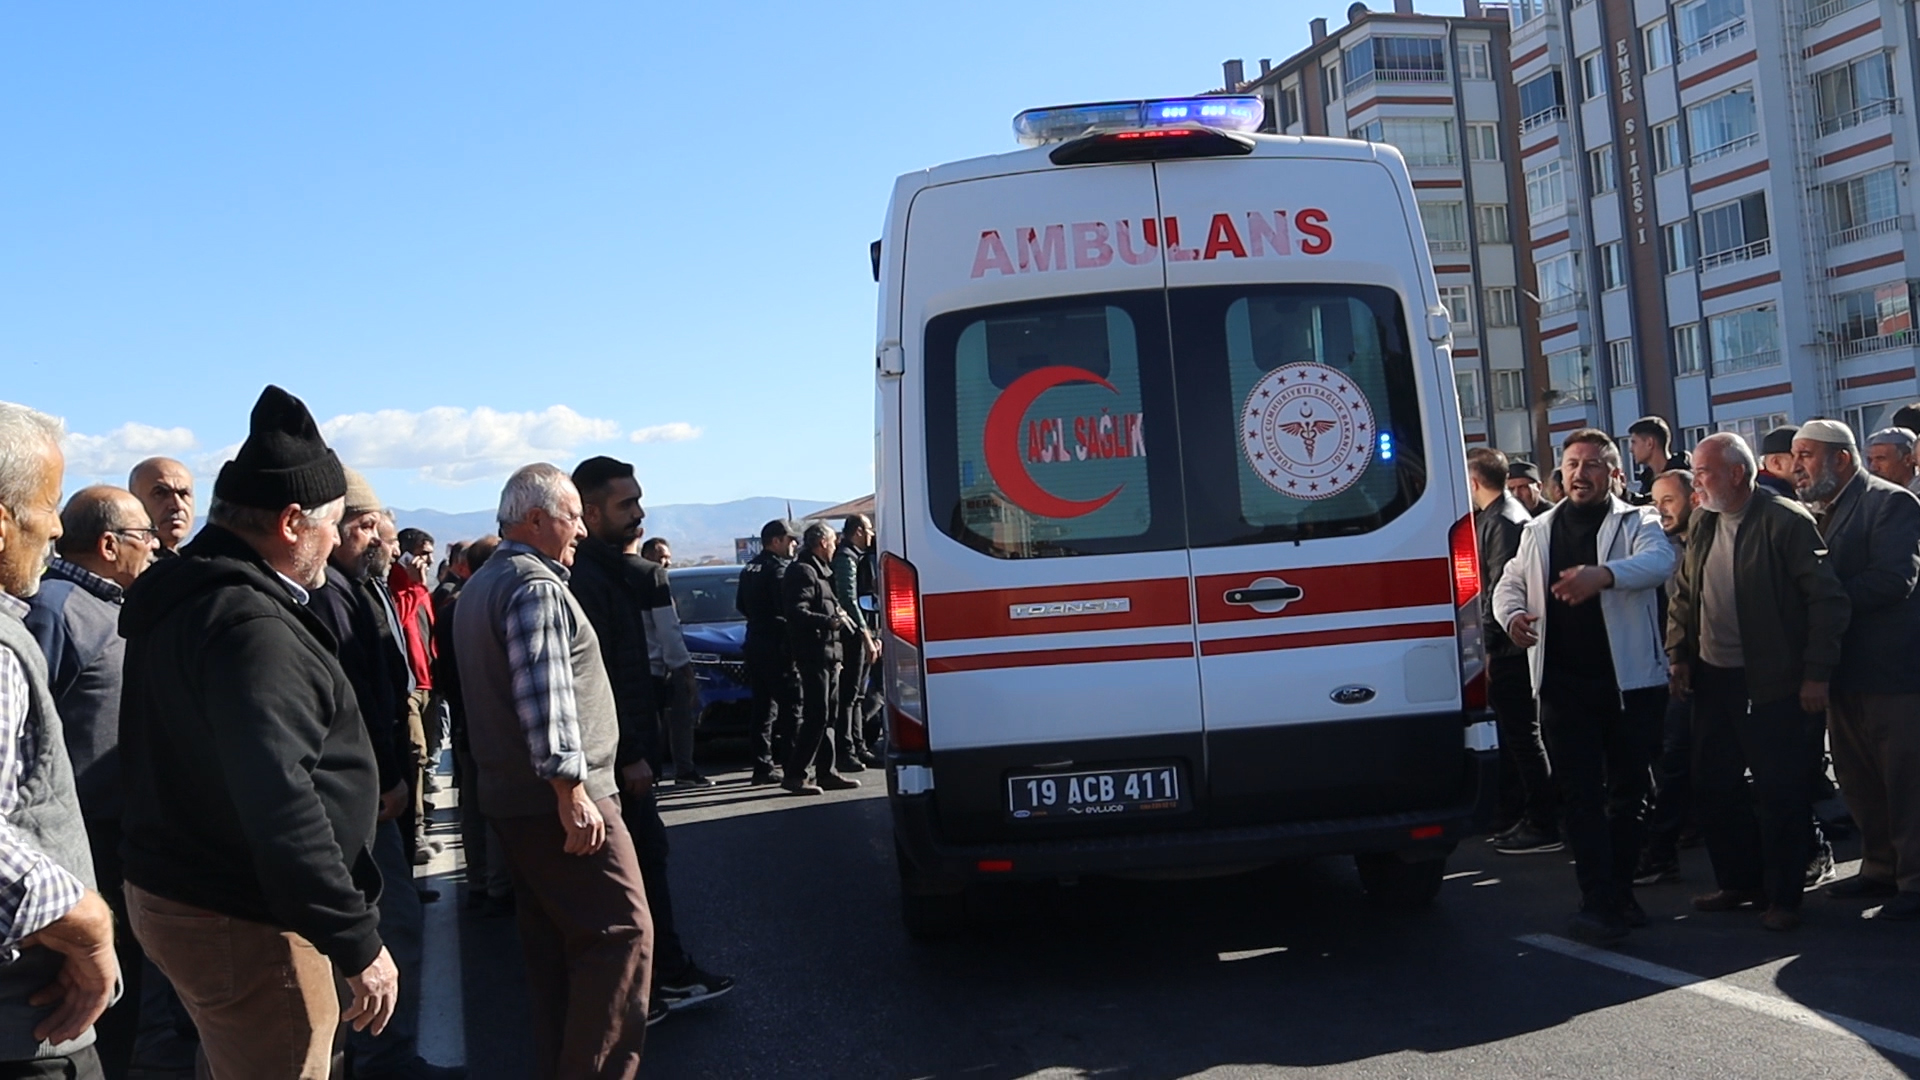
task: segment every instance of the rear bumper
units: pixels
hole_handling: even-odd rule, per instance
[[[1457,802],[1431,808],[1371,816],[1343,817],[1193,829],[1158,829],[1098,836],[973,843],[952,843],[941,837],[931,795],[901,795],[897,767],[887,770],[896,844],[909,889],[932,892],[953,890],[975,880],[1041,879],[1080,875],[1221,867],[1333,854],[1395,853],[1412,858],[1445,856],[1465,837],[1485,827],[1498,805],[1498,751],[1462,751],[1469,781]]]

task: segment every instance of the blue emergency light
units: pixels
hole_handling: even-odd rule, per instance
[[[1378,457],[1383,462],[1392,461],[1394,454],[1393,438],[1390,432],[1381,431],[1378,436]]]
[[[1057,143],[1096,133],[1176,127],[1203,128],[1237,132],[1256,132],[1264,117],[1264,103],[1258,96],[1221,96],[1080,104],[1026,110],[1014,117],[1013,126],[1020,145],[1031,147]]]

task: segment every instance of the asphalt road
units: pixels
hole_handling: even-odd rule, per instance
[[[663,1077],[1253,1077],[1304,1073],[1332,1077],[1868,1077],[1920,1075],[1920,927],[1861,920],[1866,905],[1810,896],[1805,927],[1789,936],[1761,931],[1754,914],[1697,916],[1686,900],[1710,887],[1704,851],[1686,851],[1684,880],[1639,891],[1654,923],[1614,952],[1587,951],[1557,936],[1576,896],[1566,855],[1502,856],[1475,840],[1455,854],[1440,900],[1429,912],[1396,915],[1369,904],[1345,860],[1319,860],[1228,878],[1179,882],[1089,881],[1018,888],[998,897],[991,922],[957,941],[915,945],[901,931],[883,784],[809,800],[751,787],[734,771],[712,790],[667,796],[674,886],[683,938],[704,967],[738,976],[738,989],[708,1008],[678,1013],[649,1033],[645,1074]],[[524,993],[512,923],[456,909],[457,851],[431,870],[448,889],[431,916],[423,1047],[434,1061],[466,1060],[476,1080],[529,1077]]]

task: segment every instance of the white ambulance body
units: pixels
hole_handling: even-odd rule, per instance
[[[889,780],[908,929],[939,933],[961,919],[971,881],[1241,866],[1308,854],[1355,853],[1368,891],[1393,902],[1423,903],[1437,892],[1446,858],[1492,793],[1493,738],[1482,711],[1478,568],[1448,336],[1407,170],[1393,148],[1361,142],[1243,134],[1258,99],[1205,98],[1046,110],[1015,122],[1039,147],[910,174],[899,179],[874,264],[880,282],[878,504],[889,726]]]

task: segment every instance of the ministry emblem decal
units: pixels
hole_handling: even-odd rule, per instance
[[[1347,489],[1362,476],[1371,458],[1375,437],[1375,422],[1369,401],[1350,378],[1327,365],[1307,362],[1289,364],[1271,371],[1252,388],[1242,409],[1243,451],[1250,466],[1264,483],[1285,496],[1307,500],[1327,499]]]

